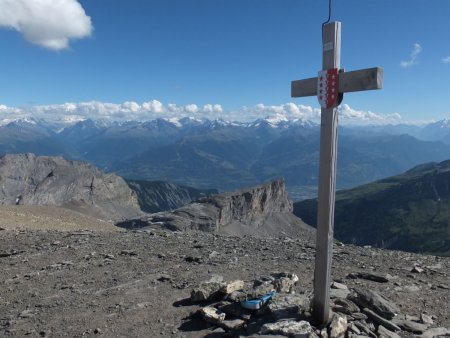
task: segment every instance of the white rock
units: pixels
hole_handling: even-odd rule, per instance
[[[223,293],[228,294],[230,294],[236,291],[241,290],[244,288],[244,281],[240,280],[237,280],[230,282],[223,286],[220,291]]]
[[[334,289],[348,290],[348,287],[345,285],[341,283],[337,282],[333,282],[331,285],[331,288]]]
[[[333,317],[332,321],[329,326],[330,331],[329,338],[340,338],[344,337],[348,326],[346,317],[335,314]]]
[[[289,337],[304,338],[309,338],[313,331],[311,326],[308,322],[304,321],[283,321],[275,323],[265,324],[263,325],[261,330],[262,334],[279,334],[284,335]]]
[[[422,322],[422,323],[427,324],[433,325],[432,324],[434,323],[433,319],[429,316],[425,314],[421,314],[420,318]]]
[[[225,319],[225,313],[220,313],[216,308],[212,307],[205,307],[199,310],[199,311],[206,321],[216,324],[222,323]]]

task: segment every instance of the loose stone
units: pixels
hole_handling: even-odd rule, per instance
[[[277,323],[267,324],[263,324],[261,332],[264,334],[279,334],[284,335],[289,337],[304,338],[309,338],[311,333],[313,332],[311,325],[305,321],[282,321]]]
[[[381,324],[378,328],[378,332],[379,338],[401,338],[399,335],[394,332],[390,331],[383,326]]]
[[[332,321],[329,326],[329,338],[340,338],[344,337],[347,330],[347,319],[346,317],[335,314],[333,317]]]
[[[365,308],[363,310],[364,315],[365,314],[371,319],[378,324],[382,325],[388,329],[395,331],[401,331],[400,327],[386,319],[380,316],[374,312],[369,309]]]

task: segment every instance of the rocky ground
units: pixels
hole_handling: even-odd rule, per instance
[[[6,229],[0,230],[0,337],[205,337],[222,337],[224,330],[208,323],[197,313],[205,304],[193,303],[190,298],[192,290],[205,281],[222,277],[225,281],[242,280],[248,282],[275,272],[289,272],[300,277],[293,290],[296,295],[311,296],[314,264],[314,238],[240,238],[194,231],[185,233],[150,229],[143,231],[99,231],[72,229],[66,231],[21,229]],[[430,327],[450,327],[449,292],[450,258],[437,257],[335,244],[332,276],[334,281],[344,284],[350,289],[361,288],[381,293],[398,306],[400,313],[418,321],[425,313],[433,322]],[[239,330],[234,331],[234,335],[248,336],[260,333],[257,321]],[[373,275],[389,277],[382,282],[371,280]],[[399,331],[400,336],[413,336],[409,331]]]
[[[7,229],[23,229],[62,230],[79,230],[77,229],[94,230],[121,231],[121,229],[113,225],[112,223],[88,216],[79,212],[65,208],[54,206],[30,206],[0,205],[0,227]]]

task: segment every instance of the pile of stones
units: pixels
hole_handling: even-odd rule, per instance
[[[396,304],[377,292],[368,289],[358,288],[350,290],[343,283],[333,282],[331,286],[331,301],[330,305],[332,310],[331,322],[325,327],[315,326],[311,313],[311,306],[312,294],[298,294],[294,292],[294,287],[298,280],[297,275],[290,273],[275,273],[268,276],[259,278],[251,282],[246,282],[239,280],[224,282],[222,276],[214,276],[208,281],[202,283],[191,291],[191,302],[203,304],[196,314],[209,324],[216,327],[210,337],[253,336],[257,337],[274,335],[301,338],[357,338],[361,337],[384,338],[399,338],[403,336],[416,336],[424,338],[443,337],[450,337],[450,330],[442,327],[433,327],[433,317],[423,314],[419,317],[402,314]],[[276,294],[265,304],[258,309],[252,310],[247,309],[242,306],[243,301],[260,297],[274,290]]]

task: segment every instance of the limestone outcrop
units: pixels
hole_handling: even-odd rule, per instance
[[[292,214],[293,207],[285,189],[284,179],[278,179],[268,183],[245,189],[203,198],[170,212],[155,213],[138,219],[122,222],[117,225],[127,228],[140,228],[150,226],[161,226],[168,229],[184,231],[189,230],[198,230],[223,233],[240,236],[246,235],[267,236],[276,236],[281,234],[295,236],[306,233],[311,234],[314,230]]]
[[[122,178],[113,174],[104,173],[94,166],[86,163],[66,160],[61,157],[36,156],[32,154],[9,154],[0,158],[0,205],[48,205],[61,206],[78,211],[94,217],[115,222],[142,215],[135,192],[131,190]]]

